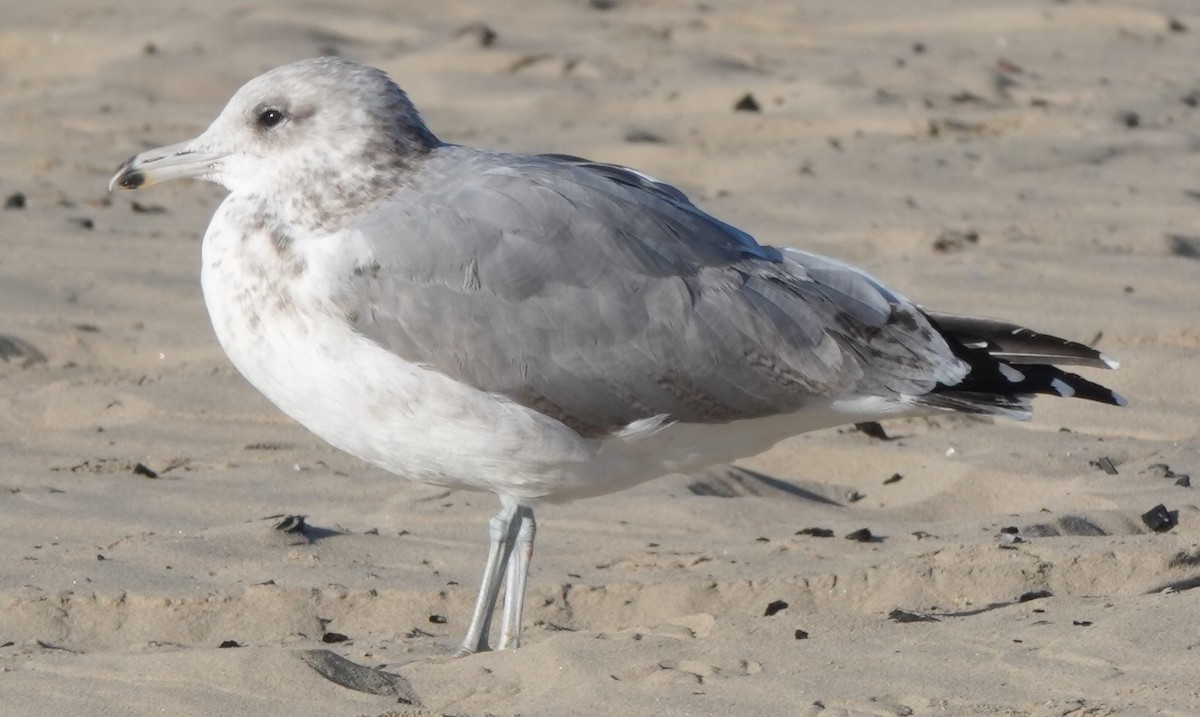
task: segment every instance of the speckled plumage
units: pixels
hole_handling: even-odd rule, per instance
[[[631,169],[560,155],[515,156],[442,143],[427,129],[403,92],[381,72],[333,57],[279,67],[245,84],[201,137],[129,159],[112,182],[133,188],[161,179],[190,175],[218,182],[230,189],[204,239],[202,285],[217,337],[239,371],[283,411],[334,445],[407,479],[498,493],[505,508],[493,523],[493,549],[464,651],[483,649],[504,560],[511,575],[502,642],[519,641],[520,601],[532,538],[532,503],[600,495],[678,470],[692,470],[760,452],[783,438],[821,427],[949,409],[1025,417],[1031,393],[1057,393],[1119,403],[1108,390],[1038,361],[1107,364],[1089,348],[1028,332],[1015,344],[1002,324],[926,313],[858,269],[799,250],[770,248],[696,208],[680,190]]]

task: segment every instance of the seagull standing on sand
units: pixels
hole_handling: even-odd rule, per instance
[[[534,505],[612,493],[666,474],[686,472],[760,453],[780,440],[816,429],[895,417],[963,412],[1028,419],[1033,394],[1072,396],[1117,405],[1125,403],[1116,393],[1051,364],[1116,368],[1116,363],[1085,346],[1002,322],[925,311],[855,267],[795,249],[769,247],[698,209],[680,190],[636,170],[563,155],[511,155],[444,143],[427,128],[402,90],[378,70],[328,56],[278,67],[246,83],[199,138],[135,155],[121,166],[109,185],[133,189],[184,176],[214,181],[229,190],[202,240],[202,287],[216,336],[238,371],[282,411],[336,447],[408,480],[497,494],[502,509],[490,522],[490,547],[477,602],[460,654],[486,650],[502,581],[506,583],[498,648],[519,646],[524,593],[535,533]]]

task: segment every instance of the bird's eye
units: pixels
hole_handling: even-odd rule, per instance
[[[285,118],[284,113],[278,109],[274,108],[269,108],[262,111],[259,115],[257,121],[259,125],[265,128],[272,128],[280,124]]]

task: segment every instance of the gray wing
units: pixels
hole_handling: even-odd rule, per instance
[[[966,371],[917,309],[856,269],[814,255],[760,246],[750,236],[701,212],[677,189],[629,169],[561,156],[512,157],[452,147],[439,150],[453,155],[431,161],[414,187],[403,189],[359,225],[373,256],[354,272],[340,301],[358,330],[400,356],[557,418],[584,435],[601,435],[654,415],[681,422],[720,422],[794,411],[816,398],[868,392],[891,397],[926,393],[939,382],[955,383]]]

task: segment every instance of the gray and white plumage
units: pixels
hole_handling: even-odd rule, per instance
[[[1049,365],[1053,362],[1116,366],[1089,348],[995,321],[928,313],[852,266],[797,250],[772,248],[699,210],[679,189],[627,168],[560,155],[516,156],[444,143],[426,128],[403,92],[379,71],[332,57],[282,66],[246,83],[208,130],[195,140],[133,156],[112,180],[129,189],[182,175],[210,179],[230,189],[204,237],[202,284],[216,334],[238,370],[282,410],[338,447],[406,478],[498,493],[505,508],[493,524],[493,550],[465,651],[483,649],[504,563],[510,571],[509,592],[521,592],[532,544],[532,504],[609,493],[672,471],[689,470],[754,454],[784,438],[816,428],[949,410],[1027,417],[1031,395],[1046,392],[1121,404],[1113,392]],[[508,594],[502,641],[519,641],[520,595]]]

